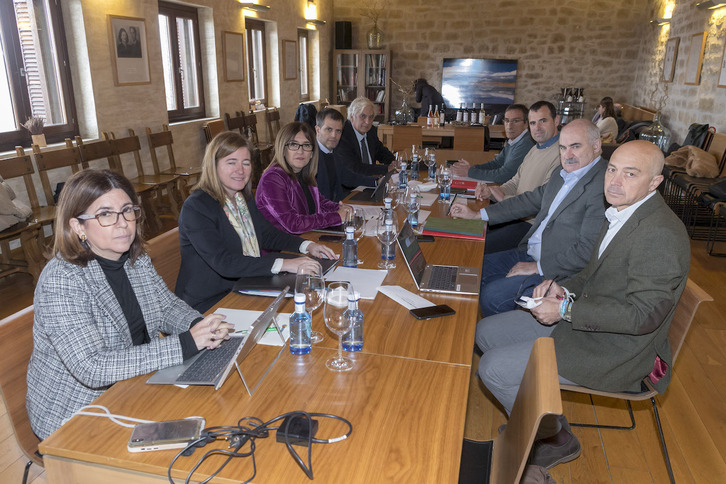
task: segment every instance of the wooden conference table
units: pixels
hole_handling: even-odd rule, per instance
[[[394,301],[379,293],[374,300],[361,300],[360,307],[365,315],[364,350],[350,355],[356,365],[350,372],[336,373],[325,368],[325,361],[336,353],[337,338],[324,327],[321,307],[313,315],[313,328],[325,334],[325,340],[304,356],[292,356],[286,348],[252,397],[248,396],[238,375],[232,373],[218,392],[212,388],[145,385],[148,374],[117,383],[93,403],[106,406],[113,413],[151,420],[168,420],[194,416],[205,416],[207,426],[234,425],[241,417],[254,416],[265,421],[289,411],[301,410],[339,415],[351,421],[354,430],[348,439],[332,444],[315,444],[311,453],[315,480],[326,483],[457,482],[478,305],[478,297],[421,294],[435,304],[449,304],[458,314],[420,322]],[[131,432],[103,418],[77,416],[40,444],[49,483],[167,483],[166,470],[176,450],[132,454],[125,449]],[[274,434],[256,441],[257,483],[303,483],[310,482],[282,444],[276,442]],[[421,246],[428,262],[478,266],[483,256],[483,241],[438,238]],[[240,366],[248,381],[255,385],[278,352],[280,347],[258,345]],[[232,460],[212,482],[227,483],[244,481],[252,476],[252,462],[249,457]],[[272,299],[229,294],[217,307],[249,309],[264,309]],[[380,259],[379,244],[374,237],[364,237],[358,246],[363,268],[374,268]],[[390,270],[384,284],[398,284],[415,293],[413,281],[397,248],[397,268]],[[177,462],[173,475],[180,483],[204,450],[223,447],[218,441]],[[317,438],[333,438],[346,432],[343,423],[321,420]],[[207,478],[222,462],[218,457],[199,466],[194,483]],[[293,302],[286,299],[280,311],[293,312]],[[434,203],[433,216],[446,209]],[[305,460],[305,447],[295,447]]]
[[[447,125],[433,128],[422,126],[423,138],[426,140],[440,140],[445,137],[453,138],[455,135],[454,126],[447,123]],[[393,132],[393,125],[382,124],[377,126],[378,137],[385,146],[392,146]],[[506,139],[504,125],[488,125],[490,136],[493,139]]]

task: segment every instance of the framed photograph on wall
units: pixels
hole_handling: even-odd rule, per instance
[[[292,80],[297,78],[297,72],[298,68],[297,63],[297,50],[296,41],[283,40],[283,66],[284,80]]]
[[[662,80],[666,82],[672,82],[674,77],[675,68],[677,57],[680,38],[679,37],[669,38],[666,44],[665,54],[664,57],[663,76]]]
[[[239,33],[223,31],[222,35],[224,59],[224,69],[225,81],[229,82],[244,81],[245,77],[244,46],[244,35]]]
[[[719,75],[717,87],[726,87],[726,43],[724,46],[724,52],[722,53],[722,57],[719,71]]]
[[[114,83],[118,86],[146,84],[151,83],[150,70],[145,23],[145,19],[137,18],[109,15],[109,35],[112,65],[114,74]]]
[[[691,39],[691,43],[689,47],[689,53],[686,67],[685,84],[690,85],[698,85],[700,81],[700,75],[703,59],[703,55],[706,39],[706,33],[702,32],[693,35]]]

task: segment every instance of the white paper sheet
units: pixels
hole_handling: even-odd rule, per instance
[[[349,281],[353,286],[355,291],[359,292],[361,298],[370,300],[374,299],[378,290],[389,271],[384,270],[377,270],[342,267],[339,266],[325,276],[325,281]]]
[[[225,315],[225,321],[235,326],[233,336],[239,337],[244,336],[251,325],[260,315],[263,311],[244,310],[225,308],[220,308],[214,313]],[[259,344],[278,346],[284,346],[273,324],[271,324],[267,331],[260,340]],[[292,313],[280,313],[276,316],[276,320],[282,331],[285,341],[289,340],[289,318]]]
[[[379,291],[395,301],[409,310],[414,309],[432,306],[436,305],[435,304],[422,297],[419,296],[397,285],[388,285],[379,287]]]
[[[438,199],[439,195],[438,193],[422,193],[421,196],[421,201],[420,205],[423,207],[431,207],[436,200]]]

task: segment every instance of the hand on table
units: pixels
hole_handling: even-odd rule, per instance
[[[492,193],[490,187],[483,182],[478,183],[475,192],[475,198],[481,201],[491,198]]]
[[[462,203],[453,203],[450,210],[449,214],[452,218],[473,219],[480,219],[480,213],[471,209],[466,204]]]
[[[353,209],[354,208],[349,205],[339,202],[339,207],[337,212],[339,215],[341,219],[341,223],[343,223],[347,220],[350,215],[351,217],[353,213]]]
[[[216,348],[225,340],[230,339],[229,334],[235,327],[231,324],[222,321],[226,316],[219,314],[212,314],[207,316],[192,327],[190,331],[198,350],[207,349],[212,349]]]
[[[315,257],[325,259],[337,259],[335,252],[330,248],[324,245],[317,243],[313,243],[308,246],[307,250],[309,254]]]
[[[460,160],[452,165],[451,170],[454,176],[467,176],[470,165],[468,161],[464,159],[460,159]]]

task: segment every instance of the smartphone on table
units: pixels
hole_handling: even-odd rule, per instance
[[[447,305],[435,305],[437,306],[432,306],[414,309],[410,310],[410,313],[415,317],[420,320],[446,316],[455,314],[455,312],[452,308]]]

